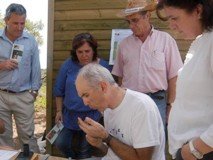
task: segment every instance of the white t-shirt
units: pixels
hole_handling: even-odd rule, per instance
[[[197,37],[195,41],[192,44],[186,57],[185,63],[183,69],[179,71],[177,82],[176,97],[174,104],[170,113],[168,129],[169,139],[169,152],[175,157],[177,150],[183,146],[183,144],[189,141],[194,138],[199,137],[209,146],[213,147],[213,32],[209,32]]]
[[[165,160],[165,156],[164,152],[165,146],[165,138],[164,129],[161,117],[157,107],[153,100],[148,96],[142,93],[130,90],[127,90],[123,100],[120,105],[116,108],[112,110],[108,108],[108,109],[104,111],[104,121],[105,127],[110,134],[117,139],[128,145],[133,146],[133,148],[143,148],[152,146],[156,146],[154,150],[154,154],[153,155],[152,160]],[[102,160],[121,160],[109,147],[107,155]]]

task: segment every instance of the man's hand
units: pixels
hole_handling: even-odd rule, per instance
[[[13,70],[17,68],[18,67],[18,63],[17,60],[12,59],[8,59],[8,60],[1,62],[1,69],[4,70]]]
[[[98,138],[100,139],[104,139],[108,137],[108,133],[102,125],[88,117],[86,117],[84,121],[80,118],[78,118],[79,127],[86,133],[88,137]]]
[[[86,135],[86,138],[89,143],[93,146],[98,148],[102,148],[100,147],[104,144],[103,143],[101,138],[95,138],[88,135]]]
[[[36,99],[38,95],[38,91],[29,90],[29,93],[33,96],[34,100]]]

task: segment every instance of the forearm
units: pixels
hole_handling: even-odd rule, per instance
[[[98,147],[96,147],[98,150],[98,156],[102,156],[102,157],[106,155],[108,150],[108,146],[103,143]]]
[[[176,84],[177,76],[174,77],[168,80],[168,90],[167,103],[173,103],[175,99],[176,93]]]
[[[5,131],[4,121],[1,119],[0,120],[0,134],[4,133]]]
[[[196,159],[192,152],[190,148],[190,144],[189,143],[191,143],[191,144],[195,149],[196,150],[202,155],[208,154],[209,153],[213,151],[213,148],[204,143],[201,138],[194,138],[196,139],[192,139],[192,141],[188,143],[183,146],[181,150],[181,154],[183,158],[183,159],[190,160],[194,160]]]
[[[205,143],[203,142],[201,138],[197,138],[193,140],[194,147],[203,154],[206,154],[213,151],[213,148],[209,146]]]
[[[56,97],[56,112],[61,112],[62,110],[63,102],[63,98],[61,97]]]
[[[1,63],[0,61],[0,70],[1,70],[5,69],[2,67],[4,66],[2,61]]]
[[[126,144],[125,144],[117,139],[113,137],[110,141],[109,144],[109,146],[118,157],[123,160],[151,160],[153,151],[153,147],[137,149],[133,148],[133,147]]]

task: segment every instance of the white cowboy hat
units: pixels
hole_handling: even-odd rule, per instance
[[[125,17],[141,11],[153,11],[155,10],[158,3],[158,0],[128,0],[127,3],[126,9],[120,11],[117,15],[119,17]]]

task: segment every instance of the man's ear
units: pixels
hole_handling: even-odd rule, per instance
[[[105,94],[107,90],[107,83],[103,81],[99,82],[99,84],[101,88],[101,89]]]
[[[151,18],[151,12],[148,11],[147,13],[147,17],[150,18]]]

